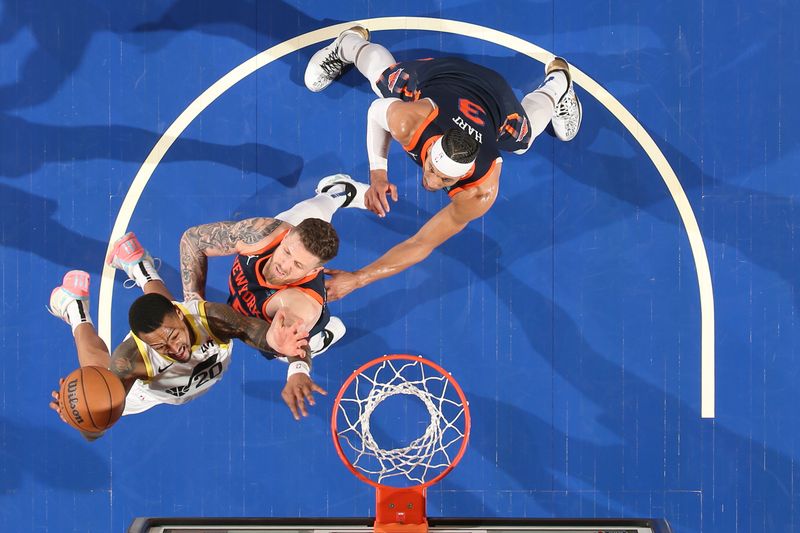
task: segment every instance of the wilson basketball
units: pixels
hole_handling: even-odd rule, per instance
[[[100,432],[112,426],[120,417],[124,408],[125,392],[124,387],[120,379],[109,370],[101,367],[93,366],[89,366],[75,369],[65,378],[60,390],[59,403],[62,414],[69,424],[82,431],[91,432]]]

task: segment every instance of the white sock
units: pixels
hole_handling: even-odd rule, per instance
[[[143,289],[146,283],[153,281],[162,281],[151,261],[145,259],[132,267],[129,277],[135,282],[137,286]]]
[[[533,92],[545,94],[552,100],[553,106],[555,106],[568,89],[568,82],[565,73],[561,71],[555,71],[546,76],[542,84]]]
[[[80,300],[72,300],[67,306],[67,316],[73,333],[79,325],[86,323],[93,324],[93,322],[89,312],[89,306],[88,301]]]
[[[315,197],[302,201],[291,208],[275,216],[276,219],[283,221],[295,226],[304,220],[310,218],[316,218],[331,222],[332,217],[335,212],[344,202],[345,196],[334,196],[339,188],[344,192],[344,185],[334,185],[328,192],[316,195]]]

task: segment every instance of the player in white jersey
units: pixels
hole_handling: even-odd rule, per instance
[[[298,412],[307,415],[304,402],[314,405],[313,392],[327,393],[310,379],[310,358],[306,357],[308,332],[302,321],[288,322],[284,313],[277,314],[272,323],[241,315],[225,304],[198,301],[179,303],[172,301],[172,296],[155,271],[142,263],[141,258],[147,254],[133,237],[127,235],[117,243],[109,259],[110,264],[125,271],[142,286],[145,294],[132,304],[129,314],[131,333],[111,354],[94,329],[89,311],[89,274],[81,271],[70,271],[64,278],[64,282],[51,293],[50,312],[72,325],[80,366],[99,366],[111,369],[121,380],[127,393],[124,415],[140,413],[160,403],[182,404],[204,393],[221,378],[229,362],[233,338],[237,338],[260,350],[287,356],[291,362],[286,385],[282,395],[297,419]],[[60,414],[58,392],[54,391],[50,406]],[[84,433],[85,438],[94,440],[103,433]]]
[[[229,364],[232,348],[231,340],[222,340],[212,332],[206,312],[206,302],[197,300],[180,303],[172,302],[156,294],[140,298],[131,306],[130,316],[158,314],[166,315],[177,310],[183,317],[183,322],[188,325],[191,336],[189,358],[185,362],[161,353],[141,339],[139,335],[144,335],[147,339],[147,334],[131,332],[125,342],[133,341],[144,366],[145,376],[140,371],[127,396],[123,416],[142,412],[160,403],[183,404],[207,392],[222,376]],[[134,366],[138,358],[134,356]]]

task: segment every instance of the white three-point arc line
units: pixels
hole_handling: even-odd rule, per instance
[[[677,208],[688,237],[697,273],[701,308],[701,416],[706,419],[715,417],[715,362],[713,289],[707,255],[697,221],[687,197],[675,173],[654,141],[632,114],[615,98],[595,81],[573,66],[573,81],[595,98],[614,115],[639,143],[660,174]],[[335,38],[341,31],[351,26],[352,22],[329,26],[292,38],[262,52],[233,69],[208,88],[185,109],[161,137],[137,173],[125,197],[112,230],[110,243],[125,233],[139,199],[152,174],[172,144],[204,109],[234,85],[257,70],[286,55],[308,46]],[[552,58],[553,54],[527,41],[487,27],[458,21],[420,17],[386,17],[357,21],[374,31],[391,30],[418,30],[458,34],[484,40],[510,49],[544,63]],[[114,270],[105,266],[102,274],[98,325],[100,335],[108,344],[111,337],[110,311],[112,302]]]

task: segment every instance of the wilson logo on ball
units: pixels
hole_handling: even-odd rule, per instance
[[[78,401],[77,386],[78,388],[77,378],[69,381],[67,386],[68,396],[68,404],[72,415],[78,423],[83,423],[84,421],[80,413],[77,408]]]

